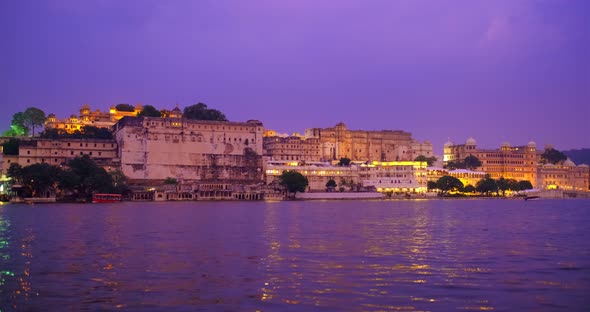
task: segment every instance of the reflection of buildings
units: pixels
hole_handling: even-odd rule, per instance
[[[304,137],[295,135],[280,139],[280,135],[271,130],[265,131],[265,155],[270,156],[274,160],[291,160],[324,161],[338,160],[342,157],[357,161],[411,161],[420,155],[428,157],[433,156],[431,143],[427,141],[421,143],[412,139],[410,133],[398,130],[367,131],[363,130],[348,130],[343,122],[331,128],[316,128],[306,129]]]
[[[58,120],[54,114],[49,114],[45,123],[45,127],[48,128],[62,129],[70,133],[71,133],[77,130],[81,130],[84,126],[93,126],[101,128],[111,128],[117,121],[126,116],[135,116],[143,109],[142,105],[138,103],[134,108],[134,111],[130,112],[117,110],[115,106],[111,107],[107,113],[99,110],[92,111],[89,105],[85,104],[80,108],[80,116],[72,115],[68,118]]]

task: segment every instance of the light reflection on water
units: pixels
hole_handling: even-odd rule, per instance
[[[506,200],[475,200],[435,201],[369,201],[275,202],[124,203],[117,205],[5,205],[0,208],[0,311],[25,310],[111,310],[115,309],[140,310],[333,311],[546,310],[582,310],[590,304],[586,294],[590,289],[589,200],[523,202]]]

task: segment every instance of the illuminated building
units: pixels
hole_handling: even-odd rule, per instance
[[[347,130],[345,123],[339,123],[335,127],[329,128],[316,128],[306,129],[304,136],[295,134],[290,137],[301,137],[301,140],[307,141],[311,139],[317,139],[319,143],[319,158],[314,158],[314,161],[327,161],[338,160],[341,158],[347,158],[357,161],[412,161],[418,156],[422,155],[428,157],[433,156],[432,151],[432,145],[429,141],[420,142],[413,140],[410,133],[398,130],[367,131],[363,130]],[[264,134],[268,137],[279,137],[284,136],[272,130],[267,130]],[[280,155],[273,152],[272,158],[277,160],[277,156],[291,157],[293,155]],[[314,140],[309,142],[316,144]]]
[[[503,177],[506,179],[527,180],[534,186],[537,180],[537,168],[540,157],[540,153],[537,151],[535,142],[530,142],[525,146],[518,146],[512,147],[507,142],[503,143],[500,149],[477,149],[476,142],[473,138],[469,138],[465,144],[457,145],[451,142],[444,143],[444,150],[443,163],[446,165],[450,161],[455,161],[462,160],[471,155],[475,156],[482,162],[482,166],[478,169],[490,175],[491,178],[496,179]]]
[[[319,139],[313,138],[306,139],[304,138],[293,136],[286,137],[272,136],[263,137],[264,156],[266,156],[273,160],[301,161],[310,162],[319,162],[321,157],[320,152],[320,144]]]
[[[360,180],[364,186],[374,187],[379,192],[425,192],[427,187],[426,162],[408,161],[402,161],[382,162],[374,161],[371,163],[361,164],[359,170],[359,176]]]
[[[327,182],[332,179],[339,185],[343,179],[348,183],[351,181],[359,183],[358,167],[354,166],[347,167],[333,166],[327,163],[317,162],[311,162],[301,165],[296,161],[292,162],[280,161],[274,161],[270,160],[266,162],[265,175],[266,183],[269,184],[278,183],[279,177],[284,171],[294,171],[300,173],[308,178],[308,190],[313,191],[325,191]]]
[[[23,167],[38,163],[46,163],[50,165],[58,166],[67,164],[70,160],[78,156],[87,155],[97,163],[108,171],[119,168],[119,160],[117,154],[117,144],[114,140],[94,139],[72,139],[68,138],[54,139],[46,139],[36,138],[34,139],[21,139],[19,146],[19,156],[5,157],[2,166],[8,168],[11,163],[17,163]]]
[[[578,191],[589,191],[589,185],[590,173],[588,165],[584,164],[576,166],[571,160],[568,159],[561,164],[540,164],[538,170],[538,175],[537,188],[544,189],[556,189]]]
[[[115,106],[111,107],[107,113],[99,110],[92,111],[88,104],[85,104],[81,107],[79,116],[73,115],[65,119],[57,119],[54,114],[49,114],[45,123],[45,128],[62,129],[69,133],[73,133],[75,131],[80,131],[85,126],[93,126],[101,128],[111,128],[117,121],[126,116],[136,116],[143,109],[142,105],[138,103],[134,108],[134,111],[130,112],[117,110]]]

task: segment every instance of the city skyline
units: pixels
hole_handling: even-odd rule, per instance
[[[13,113],[35,106],[62,119],[76,113],[85,102],[103,111],[119,103],[151,105],[171,109],[177,102],[182,107],[202,102],[225,113],[229,120],[259,119],[267,129],[290,133],[316,127],[331,127],[343,121],[349,129],[409,131],[416,140],[430,140],[437,155],[448,138],[459,144],[473,136],[481,147],[498,147],[504,140],[519,146],[533,140],[541,147],[548,143],[561,150],[589,147],[590,91],[590,4],[586,1],[411,1],[333,2],[231,2],[133,2],[20,1],[0,3],[1,31],[7,48],[0,52],[0,80],[4,87],[0,97],[0,129],[7,130]]]

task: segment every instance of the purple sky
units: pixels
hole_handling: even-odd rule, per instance
[[[0,2],[0,130],[6,130],[14,113],[34,105],[61,118],[77,112],[84,103],[103,110],[117,103],[150,104],[158,108],[173,108],[178,101],[181,108],[201,101],[224,112],[230,120],[260,119],[268,128],[284,132],[303,132],[305,128],[332,126],[341,121],[352,129],[398,129],[411,132],[418,140],[431,140],[438,155],[447,138],[460,143],[472,135],[482,147],[497,148],[504,140],[516,145],[535,140],[540,147],[549,142],[559,149],[590,147],[590,0],[451,0],[324,1],[320,0],[266,1],[148,1],[17,0]]]

